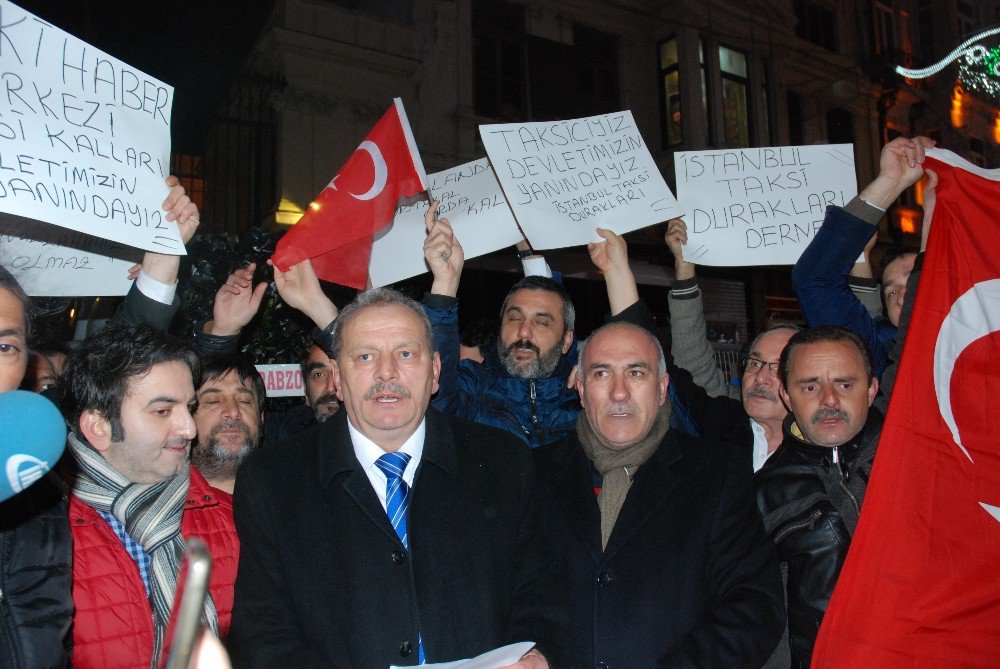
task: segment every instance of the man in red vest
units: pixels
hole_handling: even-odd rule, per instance
[[[81,667],[157,667],[168,649],[173,625],[171,614],[186,540],[194,535],[206,542],[214,562],[202,619],[223,638],[228,631],[239,548],[232,517],[231,502],[208,485],[203,476],[188,463],[191,444],[197,432],[192,414],[196,401],[194,379],[200,375],[195,351],[167,334],[142,326],[112,325],[87,339],[69,358],[66,380],[66,415],[70,425],[69,448],[77,464],[68,513],[73,536],[73,596],[75,607],[73,665]]]

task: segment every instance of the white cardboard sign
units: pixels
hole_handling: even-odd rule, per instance
[[[267,397],[279,397],[304,396],[304,384],[300,364],[259,364],[255,366],[264,381]]]
[[[169,191],[164,182],[169,170],[171,107],[174,89],[5,0],[0,3],[0,211],[53,224],[122,244],[165,253],[185,253],[176,225],[166,221],[160,206]]]
[[[608,228],[620,234],[667,220],[682,214],[678,204],[655,164],[630,112],[626,111],[566,121],[481,125],[480,134],[494,169],[524,234],[536,250],[574,246],[601,240],[594,232],[596,227]]]
[[[685,260],[702,265],[725,266],[793,265],[821,226],[827,205],[843,206],[858,193],[852,144],[737,149],[674,153],[678,199],[685,212],[688,240],[683,252]]]
[[[11,272],[28,295],[57,297],[126,295],[132,283],[127,276],[129,268],[142,260],[142,251],[71,230],[5,214],[0,214],[0,264]]]
[[[432,197],[440,201],[438,215],[449,220],[462,246],[466,260],[516,244],[522,236],[494,173],[490,168],[488,160],[484,158],[433,174],[428,176]],[[429,205],[425,199],[415,203],[400,206],[387,233],[374,241],[369,270],[373,286],[379,287],[427,272],[423,249],[426,233],[424,217]]]

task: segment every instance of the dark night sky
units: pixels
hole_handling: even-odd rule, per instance
[[[275,0],[175,0],[168,2],[148,2],[144,0],[18,0],[15,4],[89,43],[175,87],[175,93],[171,123],[174,153],[202,153],[204,139],[216,108],[226,94],[229,85],[259,34]]]

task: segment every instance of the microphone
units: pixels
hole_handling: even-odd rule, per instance
[[[21,390],[0,393],[0,503],[21,492],[41,478],[56,464],[66,447],[67,432],[66,423],[57,407],[49,400],[37,393]]]

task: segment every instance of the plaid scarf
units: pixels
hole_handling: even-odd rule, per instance
[[[132,483],[110,466],[97,451],[71,433],[68,442],[77,462],[78,470],[72,493],[96,510],[111,514],[124,525],[128,534],[139,543],[152,559],[149,588],[154,624],[154,649],[151,666],[155,669],[162,651],[163,639],[169,620],[185,545],[180,529],[189,483],[189,472],[187,468],[171,479],[156,484],[142,484]],[[217,635],[218,631],[218,616],[211,596],[207,594],[204,609],[204,621]]]

